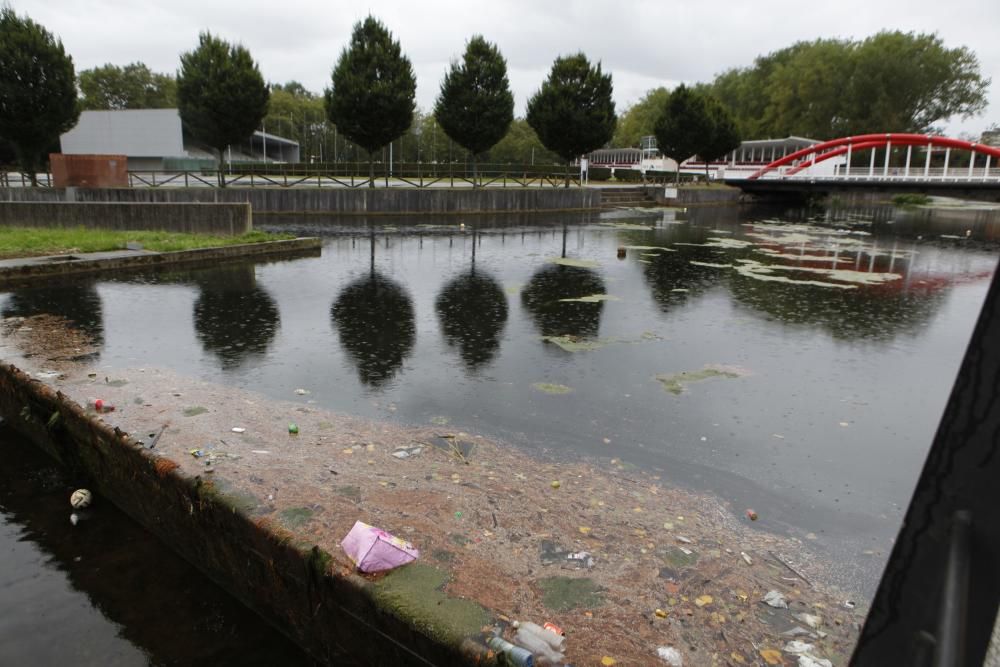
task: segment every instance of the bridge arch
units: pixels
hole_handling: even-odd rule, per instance
[[[874,150],[882,147],[889,149],[895,146],[920,147],[928,147],[928,151],[925,166],[925,173],[929,169],[931,149],[938,148],[965,150],[973,154],[969,167],[971,173],[976,154],[984,154],[986,158],[986,170],[988,174],[991,159],[996,159],[1000,164],[1000,148],[936,135],[897,133],[859,135],[830,140],[801,149],[782,158],[775,160],[752,174],[748,179],[755,180],[770,172],[790,164],[794,165],[792,169],[784,172],[782,176],[790,176],[823,161],[846,154],[849,161],[853,151]],[[887,150],[883,173],[887,172],[889,163],[890,150]],[[907,158],[907,170],[909,167],[909,152]]]

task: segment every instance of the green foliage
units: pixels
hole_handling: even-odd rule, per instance
[[[704,138],[710,134],[713,129],[705,98],[683,85],[679,85],[670,95],[654,127],[658,148],[663,155],[673,159],[679,163],[696,154],[701,149]]]
[[[705,106],[705,110],[711,126],[710,132],[703,136],[697,151],[700,157],[707,162],[719,159],[740,146],[741,140],[735,120],[732,115],[718,99],[709,95],[702,95]]]
[[[413,122],[416,83],[410,60],[402,53],[400,45],[382,23],[370,16],[355,25],[349,46],[343,50],[332,74],[332,86],[324,93],[328,119],[338,127],[340,132],[372,154],[406,132]],[[370,161],[370,175],[374,167]]]
[[[527,164],[554,164],[559,162],[559,156],[544,146],[536,133],[525,119],[514,119],[506,135],[489,151],[489,160],[494,163]]]
[[[81,107],[87,110],[151,109],[174,108],[177,103],[177,84],[173,76],[153,72],[143,63],[137,62],[121,67],[110,64],[80,72],[79,77],[79,86],[82,94]]]
[[[453,62],[442,82],[439,96],[434,108],[434,115],[441,128],[456,142],[471,152],[474,156],[492,147],[505,136],[512,122],[514,102],[509,86],[506,61],[496,46],[488,42],[481,35],[476,35],[469,41],[461,63]]]
[[[893,196],[891,200],[894,205],[902,207],[917,206],[927,205],[931,202],[931,198],[928,195],[920,193],[901,193]]]
[[[627,108],[619,118],[612,145],[616,147],[638,147],[641,137],[654,134],[654,126],[669,97],[669,92],[664,86],[649,90],[636,104]]]
[[[181,55],[181,67],[177,84],[178,105],[183,124],[194,138],[216,149],[220,159],[227,146],[247,140],[259,126],[268,108],[269,90],[247,48],[240,45],[231,45],[207,32],[200,35],[198,49]]]
[[[715,78],[710,91],[735,114],[742,135],[756,137],[797,135],[821,139],[854,134],[885,132],[926,132],[953,116],[969,117],[985,109],[988,80],[981,75],[977,57],[965,47],[947,48],[937,35],[885,31],[861,41],[831,39],[802,42],[758,58],[752,67],[728,70]]]
[[[59,139],[59,135],[74,127],[79,116],[74,67],[71,57],[65,53],[62,43],[44,28],[27,17],[18,17],[9,5],[0,9],[0,138],[13,147],[20,168],[29,174],[33,186],[36,182],[36,173],[43,160],[43,152]]]
[[[611,74],[603,75],[600,62],[593,68],[583,53],[557,58],[554,62],[549,76],[527,104],[527,121],[545,146],[568,162],[606,144],[612,137],[616,124],[615,107],[612,97],[613,88]]]

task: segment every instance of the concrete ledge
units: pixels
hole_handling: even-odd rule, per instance
[[[0,201],[0,225],[48,228],[83,228],[128,231],[159,231],[239,236],[252,230],[252,209],[247,203],[193,203],[80,201],[30,200],[25,201]]]
[[[251,608],[325,663],[338,664],[346,652],[361,664],[412,665],[496,665],[496,660],[475,642],[435,638],[382,603],[372,583],[350,571],[333,570],[331,555],[314,545],[296,541],[293,535],[266,517],[252,516],[243,498],[229,495],[208,477],[181,475],[178,465],[83,410],[80,406],[12,365],[0,365],[0,412],[9,418],[9,424],[63,464],[90,478],[98,491]]]
[[[665,197],[665,191],[675,189],[670,185],[665,186],[646,186],[646,192],[655,196],[657,203],[661,205],[686,207],[704,205],[736,204],[741,201],[742,192],[738,188],[730,187],[696,188],[688,188],[682,187],[676,188],[677,197]]]
[[[157,203],[249,203],[253,211],[259,213],[300,213],[390,215],[435,215],[459,213],[491,213],[586,210],[599,208],[601,197],[599,189],[593,188],[461,188],[346,188],[270,187],[217,189],[205,187],[200,188],[163,187],[159,188],[46,189],[30,188],[0,188],[0,199],[9,201]]]
[[[321,252],[322,240],[318,238],[300,238],[296,239],[168,252],[134,251],[120,251],[63,256],[51,256],[0,261],[0,286],[8,287],[39,278],[49,278],[125,270],[153,269],[191,263],[221,262],[238,260],[243,258],[288,255],[317,255]]]

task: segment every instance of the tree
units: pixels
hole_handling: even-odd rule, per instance
[[[400,136],[411,126],[415,107],[414,102],[416,83],[410,60],[402,54],[400,45],[382,23],[370,16],[354,26],[350,44],[342,52],[332,74],[332,86],[325,93],[327,116],[342,133],[369,153],[369,187],[374,187],[374,152]]]
[[[150,108],[172,108],[176,106],[177,89],[175,77],[165,74],[154,73],[143,63],[137,62],[121,67],[110,64],[80,72],[79,77],[79,86],[82,94],[81,105],[83,109],[90,110],[145,109]]]
[[[612,137],[616,124],[615,107],[612,97],[613,88],[611,74],[603,75],[600,63],[593,68],[583,53],[555,59],[549,76],[528,102],[527,121],[545,146],[560,156],[566,163],[566,188],[569,184],[569,162],[606,144]]]
[[[669,96],[669,92],[664,86],[649,90],[639,101],[627,108],[619,118],[612,145],[616,147],[638,147],[642,136],[652,135],[655,123]]]
[[[706,114],[711,129],[701,140],[697,153],[705,162],[706,181],[709,177],[709,162],[719,159],[740,146],[741,139],[733,116],[717,98],[707,95],[702,95]]]
[[[259,126],[268,108],[269,90],[248,50],[240,45],[232,45],[206,32],[199,35],[199,48],[181,55],[181,67],[177,83],[178,104],[182,121],[187,131],[196,139],[208,145],[217,152],[219,165],[218,178],[220,187],[225,187],[225,178],[221,166],[226,146],[247,140]]]
[[[828,39],[798,43],[756,59],[752,67],[724,72],[711,84],[711,90],[734,114],[742,134],[755,137],[797,135],[821,139],[845,135],[887,132],[926,132],[954,115],[967,118],[984,110],[989,79],[982,77],[977,57],[965,47],[947,48],[936,35],[884,31],[862,41]]]
[[[550,165],[558,163],[561,158],[544,146],[535,132],[525,119],[518,118],[513,121],[507,134],[489,152],[490,160],[497,163],[508,163],[529,165],[542,164]]]
[[[493,146],[505,136],[512,122],[514,102],[509,86],[506,61],[496,46],[488,42],[481,35],[475,35],[468,43],[462,62],[452,62],[450,70],[445,74],[434,110],[434,116],[447,135],[470,152],[473,164],[473,184],[476,185],[476,156]]]
[[[682,84],[672,91],[654,128],[658,148],[664,156],[674,159],[678,163],[677,177],[679,181],[679,164],[699,152],[706,137],[710,136],[713,129],[704,96],[697,94]]]
[[[37,171],[44,160],[43,152],[59,139],[60,135],[75,126],[79,116],[73,59],[65,53],[62,43],[44,28],[27,17],[19,18],[9,5],[0,9],[0,138],[12,145],[20,169],[28,174],[33,186],[37,185]]]

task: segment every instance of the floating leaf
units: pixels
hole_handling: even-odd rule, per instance
[[[606,667],[610,667],[616,664],[616,660],[608,656],[603,656],[600,663]]]
[[[703,607],[712,603],[714,598],[710,595],[702,595],[695,599],[695,604],[699,607]]]
[[[581,534],[585,535],[589,535],[591,532],[591,528],[587,526],[579,526],[578,530]]]
[[[782,664],[781,652],[775,649],[761,649],[760,654],[768,665],[778,665]]]

